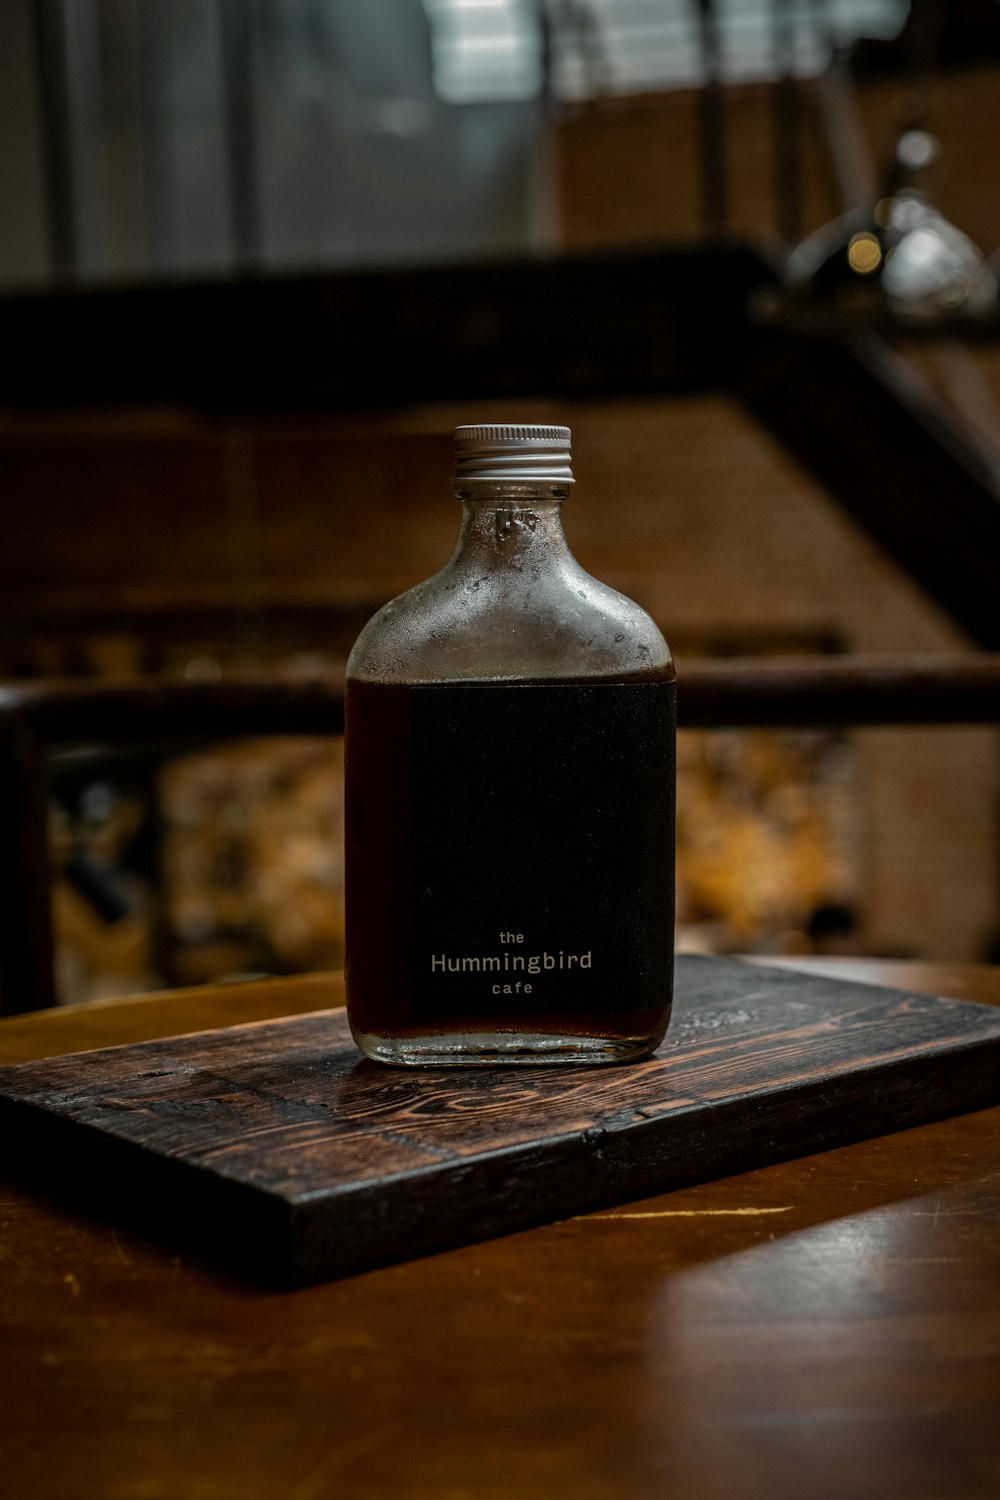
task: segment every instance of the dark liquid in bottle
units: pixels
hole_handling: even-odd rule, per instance
[[[347,691],[346,846],[347,970],[350,1017],[356,1035],[372,1037],[522,1036],[640,1039],[633,1056],[652,1049],[665,1029],[671,998],[673,931],[674,684],[671,678],[651,672],[643,676],[504,683],[382,684],[351,679]]]

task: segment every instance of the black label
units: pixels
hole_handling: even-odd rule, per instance
[[[417,1017],[619,1010],[663,1006],[671,996],[673,917],[675,688],[672,683],[635,684],[550,684],[417,686],[412,693],[414,1013]]]

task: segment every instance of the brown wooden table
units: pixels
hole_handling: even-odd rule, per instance
[[[389,1500],[498,1500],[516,1497],[827,1500],[996,1500],[1000,1485],[1000,1107],[301,1292],[267,1293],[193,1259],[0,1182],[0,1491],[11,1500]],[[339,976],[317,975],[77,1007],[0,1022],[0,1061],[8,1062],[329,1006],[343,998]],[[1000,971],[976,966],[820,960],[835,973],[1000,1004]]]

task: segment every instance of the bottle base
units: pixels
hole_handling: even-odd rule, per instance
[[[353,1030],[355,1042],[366,1057],[378,1062],[399,1066],[470,1066],[609,1065],[636,1062],[648,1057],[662,1039],[662,1035],[625,1037],[567,1036],[521,1032],[487,1032],[390,1036],[364,1033]]]

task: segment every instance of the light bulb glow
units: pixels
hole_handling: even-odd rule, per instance
[[[860,232],[852,235],[847,252],[848,262],[852,270],[861,275],[868,275],[875,271],[881,263],[882,259],[881,247],[876,236],[868,232]]]

